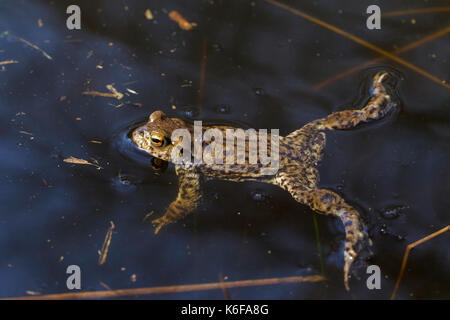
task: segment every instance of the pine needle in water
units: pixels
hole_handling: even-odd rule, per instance
[[[112,233],[115,227],[113,221],[110,221],[110,226],[108,230],[103,244],[101,249],[99,258],[98,263],[99,265],[103,265],[106,261],[107,256],[108,252],[112,237]]]

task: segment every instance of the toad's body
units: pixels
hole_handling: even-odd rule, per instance
[[[279,137],[279,166],[277,171],[270,175],[263,173],[263,169],[269,165],[258,162],[251,165],[248,160],[249,150],[249,143],[246,144],[245,155],[246,160],[244,164],[228,163],[224,160],[223,164],[211,163],[176,162],[176,172],[179,178],[179,189],[177,198],[170,204],[164,216],[153,221],[157,226],[156,233],[165,225],[172,223],[192,212],[196,208],[201,197],[200,179],[202,175],[208,179],[218,179],[238,182],[247,181],[259,181],[277,185],[286,190],[299,202],[307,205],[317,212],[338,217],[344,225],[346,236],[344,255],[344,282],[348,290],[348,275],[351,264],[355,258],[359,249],[359,245],[365,236],[358,212],[343,200],[341,196],[330,190],[317,188],[319,177],[317,166],[326,142],[325,131],[348,129],[354,127],[360,123],[382,118],[394,105],[381,82],[389,75],[385,73],[379,73],[374,76],[370,99],[364,108],[360,110],[349,110],[334,113],[325,118],[313,121],[284,137]],[[181,143],[181,139],[172,140],[172,133],[177,129],[186,129],[193,134],[193,126],[177,118],[170,118],[160,111],[155,111],[150,116],[148,123],[134,130],[132,137],[137,146],[157,158],[174,162],[172,158],[172,150]],[[235,128],[225,126],[213,126],[226,137],[226,130]],[[273,145],[268,141],[268,150]],[[207,140],[203,147],[209,145]],[[203,131],[211,128],[206,126]]]

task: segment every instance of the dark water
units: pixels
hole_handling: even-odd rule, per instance
[[[67,292],[65,268],[72,263],[81,266],[83,290],[104,290],[103,283],[114,289],[212,282],[226,276],[228,281],[316,274],[321,272],[311,209],[296,203],[288,194],[275,187],[254,183],[207,182],[204,201],[195,214],[153,236],[153,226],[143,218],[152,209],[158,217],[175,197],[177,180],[172,166],[160,174],[151,168],[150,158],[136,152],[127,137],[128,130],[158,108],[176,116],[244,123],[256,128],[279,128],[283,135],[314,119],[352,106],[359,108],[367,93],[367,79],[374,69],[365,69],[315,91],[314,85],[342,71],[377,57],[376,52],[263,1],[177,1],[12,1],[0,1],[0,33],[10,31],[0,39],[0,60],[18,60],[0,72],[0,152],[1,156],[0,221],[0,297],[23,296],[27,290],[45,293]],[[396,63],[384,61],[372,67],[389,70],[398,76],[396,98],[402,109],[381,121],[354,130],[329,134],[325,158],[321,165],[321,185],[338,191],[361,212],[367,222],[373,242],[373,255],[356,263],[350,293],[345,292],[342,279],[342,228],[336,219],[318,216],[326,284],[297,284],[231,289],[232,299],[389,298],[397,276],[405,246],[449,224],[450,95],[448,89]],[[390,51],[415,41],[449,25],[448,13],[421,14],[383,18],[381,31],[370,31],[365,28],[366,8],[374,1],[289,1],[291,5]],[[444,234],[412,250],[398,298],[450,298],[450,273],[449,234]],[[400,56],[448,83],[450,44],[447,34]],[[70,4],[79,4],[82,11],[82,31],[70,31],[65,28],[66,8]],[[368,264],[379,264],[383,276],[380,290],[367,290],[365,269]],[[425,7],[423,1],[377,1],[383,12]],[[222,290],[150,296],[150,298],[224,298]],[[116,224],[106,264],[98,266],[98,257],[110,220]],[[193,31],[183,31],[167,16],[174,9],[199,26]],[[82,95],[83,90],[107,92],[107,83],[126,95],[122,100]],[[104,169],[62,162],[70,156],[97,162]],[[50,55],[51,60],[16,37],[32,42]],[[144,11],[151,8],[155,20],[145,20]],[[201,86],[202,60],[206,79]],[[435,1],[432,6],[444,6],[447,1]],[[130,102],[116,109],[120,102]]]

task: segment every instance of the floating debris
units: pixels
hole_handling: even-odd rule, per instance
[[[110,85],[106,85],[106,88],[114,94],[115,94],[117,99],[119,100],[123,98],[123,94],[119,92],[114,88],[112,84],[108,84]]]
[[[100,251],[100,254],[98,262],[99,265],[103,265],[106,261],[107,256],[110,244],[111,243],[112,233],[115,227],[113,221],[110,221],[110,226],[107,232],[104,242]]]
[[[179,12],[175,11],[171,11],[169,14],[169,16],[173,21],[177,22],[180,28],[187,31],[192,30],[196,25],[196,23],[192,23],[186,20]]]
[[[37,50],[43,54],[44,56],[45,57],[50,60],[53,60],[53,58],[46,52],[36,45],[20,37],[18,37],[9,33],[9,31],[6,31],[1,34],[3,35],[9,36],[11,37],[22,42],[28,46],[33,48],[33,49]]]
[[[84,95],[99,96],[106,97],[115,98],[119,100],[123,98],[124,95],[116,90],[111,83],[110,85],[106,85],[106,88],[112,93],[107,93],[96,91],[85,91],[81,93]]]
[[[38,23],[38,27],[41,28],[42,28],[44,24],[43,23],[42,19],[40,17],[37,22]]]
[[[147,9],[145,12],[145,16],[147,20],[153,20],[153,18],[154,18],[152,13],[150,9]]]
[[[131,89],[127,88],[126,89],[127,91],[133,94],[137,95],[139,94],[135,91]]]
[[[98,170],[102,169],[102,167],[96,164],[90,162],[84,159],[77,158],[73,157],[70,157],[63,160],[63,161],[67,163],[75,164],[90,165],[97,167]]]
[[[4,65],[18,63],[18,61],[14,60],[6,60],[4,61],[0,61],[0,65]]]
[[[33,135],[33,134],[29,132],[21,130],[21,131],[18,132],[26,135],[34,136]]]

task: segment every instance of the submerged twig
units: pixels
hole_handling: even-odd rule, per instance
[[[326,280],[322,275],[313,275],[311,276],[298,276],[278,278],[271,278],[251,280],[246,280],[227,282],[220,282],[200,284],[166,286],[128,289],[124,289],[101,291],[94,291],[54,294],[35,296],[30,296],[11,298],[7,298],[5,299],[18,300],[57,300],[80,299],[87,299],[110,298],[121,297],[135,295],[144,295],[157,294],[186,292],[210,290],[215,290],[225,288],[249,287],[256,286],[274,285],[286,283],[318,282]]]
[[[2,33],[5,35],[7,35],[13,38],[22,42],[28,46],[42,53],[44,56],[45,57],[50,60],[54,60],[53,59],[49,54],[39,47],[31,42],[22,38],[9,33],[10,32],[6,31]]]
[[[224,279],[221,272],[219,274],[219,283],[221,284],[221,288],[223,293],[226,300],[231,300],[231,299],[228,289],[223,285],[224,283]]]
[[[112,93],[107,93],[96,91],[85,91],[81,93],[84,95],[99,96],[106,97],[115,98],[119,100],[123,98],[124,95],[116,90],[111,83],[110,85],[106,85],[106,88]]]
[[[200,73],[199,88],[198,103],[200,111],[201,111],[202,106],[203,102],[204,89],[205,83],[206,70],[207,54],[207,40],[203,39],[202,43],[201,60]]]
[[[438,84],[450,90],[450,84],[449,84],[424,70],[405,60],[362,39],[352,34],[312,16],[309,15],[297,9],[291,7],[287,5],[274,0],[264,0],[267,2],[289,12],[312,22],[330,30],[347,38],[363,46],[384,56],[389,59],[398,63],[416,72]]]
[[[409,244],[406,248],[403,259],[399,275],[396,282],[393,292],[391,296],[391,300],[395,299],[396,294],[399,286],[402,279],[403,275],[407,262],[409,254],[410,251],[415,247],[423,243],[428,241],[437,236],[448,231],[450,229],[450,225],[449,225],[429,235],[413,243]]]
[[[320,264],[321,272],[322,275],[325,276],[324,265],[323,261],[323,257],[321,247],[320,236],[318,223],[317,222],[316,214],[314,211],[313,216],[313,221],[316,238],[317,248],[319,255]]]
[[[402,16],[406,15],[415,14],[434,13],[439,12],[445,12],[450,11],[450,7],[448,6],[446,7],[436,7],[426,8],[410,9],[406,10],[394,11],[383,13],[382,12],[382,17]]]
[[[368,67],[373,64],[382,61],[386,59],[383,55],[379,57],[371,60],[360,64],[354,67],[348,69],[317,84],[313,86],[316,90],[324,87],[342,78],[344,78],[358,71]],[[418,47],[432,40],[436,39],[445,35],[450,32],[450,26],[447,27],[432,34],[426,36],[405,46],[398,49],[393,52],[395,54],[400,54],[408,51]]]

